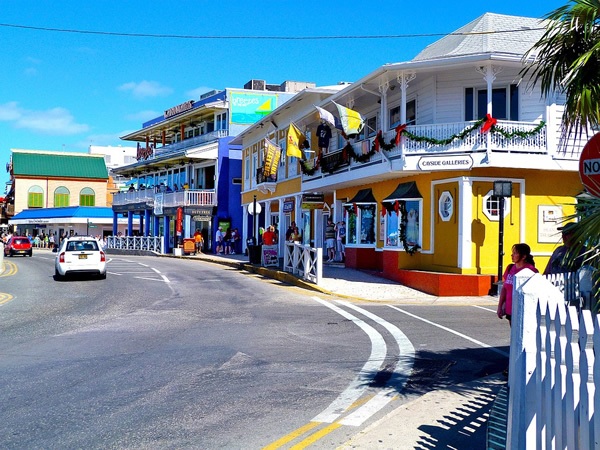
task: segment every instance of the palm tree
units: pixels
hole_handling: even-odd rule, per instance
[[[566,143],[570,137],[587,135],[588,130],[600,130],[600,0],[569,0],[568,4],[557,9],[546,15],[546,30],[541,39],[531,48],[526,57],[533,57],[535,62],[523,69],[522,74],[530,74],[533,85],[539,84],[543,95],[549,96],[557,92],[565,95],[565,109],[563,117],[562,143]],[[600,301],[600,202],[600,198],[590,196],[578,202],[575,214],[565,220],[578,220],[574,232],[574,238],[578,243],[567,257],[576,258],[584,244],[588,250],[585,263],[590,265],[595,269],[594,274],[595,298]]]

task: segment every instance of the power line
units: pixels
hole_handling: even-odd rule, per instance
[[[154,38],[183,39],[211,40],[215,39],[246,40],[327,40],[334,39],[338,40],[347,39],[398,39],[428,37],[453,36],[492,35],[492,34],[513,33],[545,30],[545,27],[495,31],[484,31],[444,33],[425,33],[409,34],[387,35],[361,35],[339,36],[233,36],[188,35],[133,33],[84,30],[29,26],[24,25],[0,23],[0,27],[24,29],[41,31],[67,33],[97,35],[129,37]]]

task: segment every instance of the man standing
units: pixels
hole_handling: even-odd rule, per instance
[[[223,243],[224,235],[222,231],[222,227],[218,227],[218,229],[216,233],[216,249],[215,249],[217,254],[223,254],[224,248]]]
[[[563,245],[556,248],[552,254],[544,271],[544,275],[559,273],[576,272],[583,264],[585,248],[582,248],[577,256],[569,254],[569,250],[575,243],[573,236],[573,232],[576,225],[573,221],[557,229],[563,232],[562,233]]]
[[[193,236],[194,237],[195,245],[195,253],[201,253],[203,245],[203,241],[204,241],[203,237],[199,229],[196,229],[196,230]]]
[[[335,259],[335,245],[336,233],[334,224],[331,218],[328,218],[326,227],[325,228],[325,232],[326,248],[328,256],[328,260],[325,262],[333,262]]]

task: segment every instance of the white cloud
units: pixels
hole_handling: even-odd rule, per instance
[[[127,83],[120,85],[118,89],[122,91],[127,91],[131,92],[134,97],[139,98],[155,97],[160,96],[164,96],[168,95],[172,93],[172,89],[157,82],[144,80],[138,83],[132,82]]]
[[[75,122],[74,118],[68,110],[64,108],[58,107],[42,111],[28,110],[20,107],[17,102],[10,102],[0,105],[0,121],[11,122],[15,128],[27,129],[36,132],[53,135],[70,135],[85,132],[89,130],[89,126],[85,124],[79,124]]]
[[[147,121],[163,115],[165,113],[151,110],[144,110],[136,113],[130,114],[125,117],[128,120],[140,122],[145,122]]]

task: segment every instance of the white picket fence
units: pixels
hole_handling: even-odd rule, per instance
[[[545,277],[525,269],[516,275],[513,297],[513,319],[511,335],[507,437],[507,449],[555,449],[584,450],[600,448],[600,390],[596,391],[595,386],[600,380],[600,318],[587,310],[581,310],[564,302],[564,294]],[[599,351],[599,358],[595,358],[595,351]]]
[[[319,285],[323,276],[322,259],[322,248],[313,248],[307,245],[303,245],[295,242],[287,242],[285,246],[283,268],[284,271],[289,272],[306,280]]]

